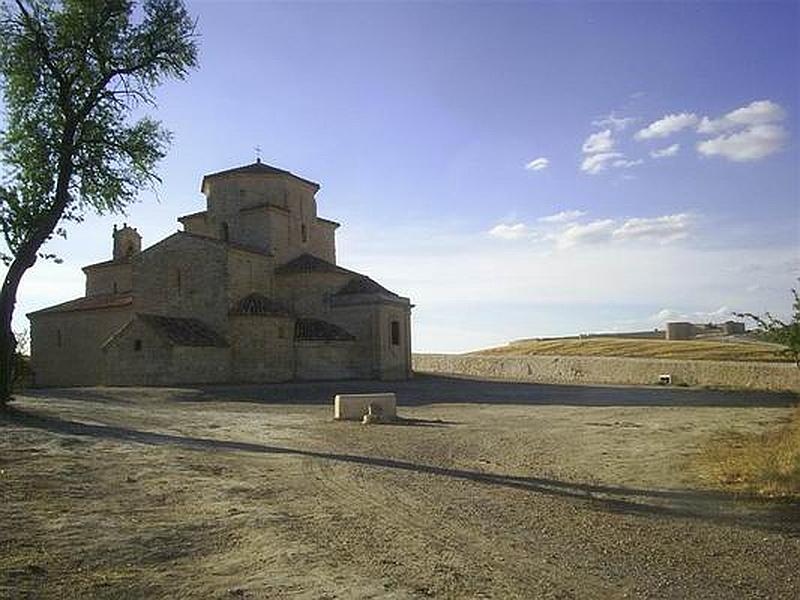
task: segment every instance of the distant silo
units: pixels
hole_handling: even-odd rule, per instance
[[[738,322],[729,320],[723,324],[722,328],[725,335],[744,334],[746,331],[744,322]]]
[[[686,322],[670,322],[666,324],[666,340],[687,340],[695,338],[695,327],[692,323]]]

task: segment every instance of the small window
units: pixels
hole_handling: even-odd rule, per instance
[[[141,339],[138,339],[134,340],[134,351],[138,351],[137,352],[142,350],[142,341]]]
[[[229,228],[228,223],[224,222],[221,224],[221,228],[220,237],[223,241],[228,242],[229,240]]]
[[[126,258],[126,259],[130,259],[133,255],[134,251],[132,244],[128,244],[126,247],[124,254]]]
[[[307,228],[305,224],[301,224],[301,238],[303,243],[305,243],[308,241],[308,237]]]
[[[118,286],[116,281],[114,281],[113,284],[113,293],[116,294],[118,293]]]
[[[278,330],[278,337],[281,339],[285,339],[286,337],[286,331],[285,327],[281,326],[280,326]]]
[[[180,268],[175,269],[174,273],[175,291],[179,297],[182,293],[182,286],[183,288],[182,275]]]
[[[60,329],[57,330],[56,341],[57,347],[62,347],[62,333]]]
[[[400,325],[399,321],[391,321],[391,344],[395,346],[400,345]]]

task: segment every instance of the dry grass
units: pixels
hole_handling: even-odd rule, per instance
[[[778,429],[759,434],[728,433],[712,441],[702,452],[697,460],[696,466],[701,477],[723,487],[736,491],[754,493],[775,498],[800,499],[800,406],[793,412],[788,422]]]
[[[618,357],[731,361],[786,362],[790,360],[781,354],[777,346],[770,344],[739,342],[702,341],[698,340],[682,341],[618,339],[601,338],[603,339],[567,339],[532,341],[479,351],[474,354],[501,356],[538,355]]]

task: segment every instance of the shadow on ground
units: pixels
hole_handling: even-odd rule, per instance
[[[609,407],[634,406],[679,407],[789,407],[798,403],[798,395],[791,393],[714,390],[694,388],[629,387],[561,385],[482,380],[417,374],[412,380],[394,382],[362,381],[295,382],[275,384],[197,386],[169,389],[171,401],[188,402],[226,401],[271,404],[329,404],[336,393],[396,392],[399,405],[417,406],[441,403],[478,404],[543,405]],[[164,391],[164,388],[64,388],[26,390],[25,395],[30,397],[75,399],[99,402],[135,402]]]
[[[159,433],[114,426],[83,423],[16,409],[0,414],[0,427],[21,426],[43,430],[53,433],[160,446],[170,446],[201,451],[225,451],[287,455],[353,464],[382,469],[403,471],[469,481],[485,485],[500,486],[524,491],[587,501],[594,510],[625,513],[645,517],[691,518],[723,524],[800,535],[800,504],[771,502],[760,497],[709,491],[644,489],[620,486],[562,481],[550,478],[528,477],[441,467],[388,458],[324,452],[244,442]]]

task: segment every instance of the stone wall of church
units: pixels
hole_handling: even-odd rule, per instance
[[[134,319],[125,330],[103,349],[103,382],[107,385],[163,385],[213,383],[220,383],[230,380],[230,348],[222,347],[207,347],[179,346],[173,345],[141,321]]]
[[[117,336],[102,349],[103,376],[101,380],[104,385],[157,385],[165,381],[172,372],[171,349],[167,342],[139,320],[134,319],[125,329],[121,335]]]
[[[308,247],[307,252],[334,264],[336,263],[335,236],[337,225],[328,221],[315,219],[312,225],[312,233]]]
[[[286,262],[304,253],[310,253],[330,261],[335,260],[334,238],[331,226],[318,223],[314,186],[289,177],[239,174],[219,177],[207,182],[205,189],[208,205],[208,227],[213,237],[222,237],[222,231],[227,229],[229,240],[271,250],[278,263]],[[268,202],[273,208],[255,209]]]
[[[228,250],[223,244],[211,242],[181,234],[176,234],[142,253],[134,264],[133,277],[138,312],[184,317],[198,318],[224,335],[229,307],[227,286]]]
[[[112,334],[118,330],[130,319],[131,313],[130,307],[53,313],[42,313],[31,318],[31,342],[32,368],[34,372],[34,384],[42,386],[58,386],[95,385],[102,380],[103,357],[101,347]]]
[[[295,354],[296,360],[295,375],[298,380],[310,380],[353,379],[368,378],[372,375],[369,362],[365,362],[356,342],[348,341],[295,341]]]
[[[378,310],[378,330],[379,364],[380,378],[389,380],[396,379],[405,379],[411,375],[411,345],[410,312],[407,308],[389,304],[382,304]]]
[[[230,319],[230,333],[232,357],[232,379],[238,382],[263,382],[286,381],[292,379],[294,375],[293,337],[294,331],[294,319],[286,317],[248,316],[235,316]]]
[[[276,276],[276,296],[298,315],[316,317],[325,320],[329,320],[330,308],[327,300],[330,295],[339,291],[349,280],[353,276],[343,273],[296,273]]]
[[[271,248],[273,241],[271,222],[275,215],[276,210],[272,210],[266,207],[249,210],[240,214],[237,222],[230,231],[231,240],[251,247],[261,249],[267,252]]]
[[[214,237],[214,236],[207,220],[207,213],[203,212],[194,215],[183,217],[178,220],[183,224],[185,232],[208,237]]]
[[[132,267],[130,262],[119,262],[85,269],[86,281],[86,296],[90,296],[102,294],[106,294],[130,292],[132,289]]]
[[[371,366],[372,377],[383,379],[405,379],[411,374],[410,313],[407,307],[395,304],[383,303],[355,304],[339,304],[333,308],[327,319],[355,335],[359,342],[360,358]]]
[[[228,306],[232,307],[244,297],[254,292],[269,297],[273,297],[273,290],[274,270],[273,259],[269,256],[229,249],[227,258],[228,288]]]
[[[290,218],[288,212],[273,210],[269,212],[268,231],[268,237],[270,241],[270,252],[274,255],[276,264],[281,264],[287,262],[288,251],[290,235]]]
[[[222,383],[230,381],[230,365],[231,349],[226,347],[207,347],[175,346],[172,350],[172,361],[173,373],[163,381],[162,385],[173,384]]]

